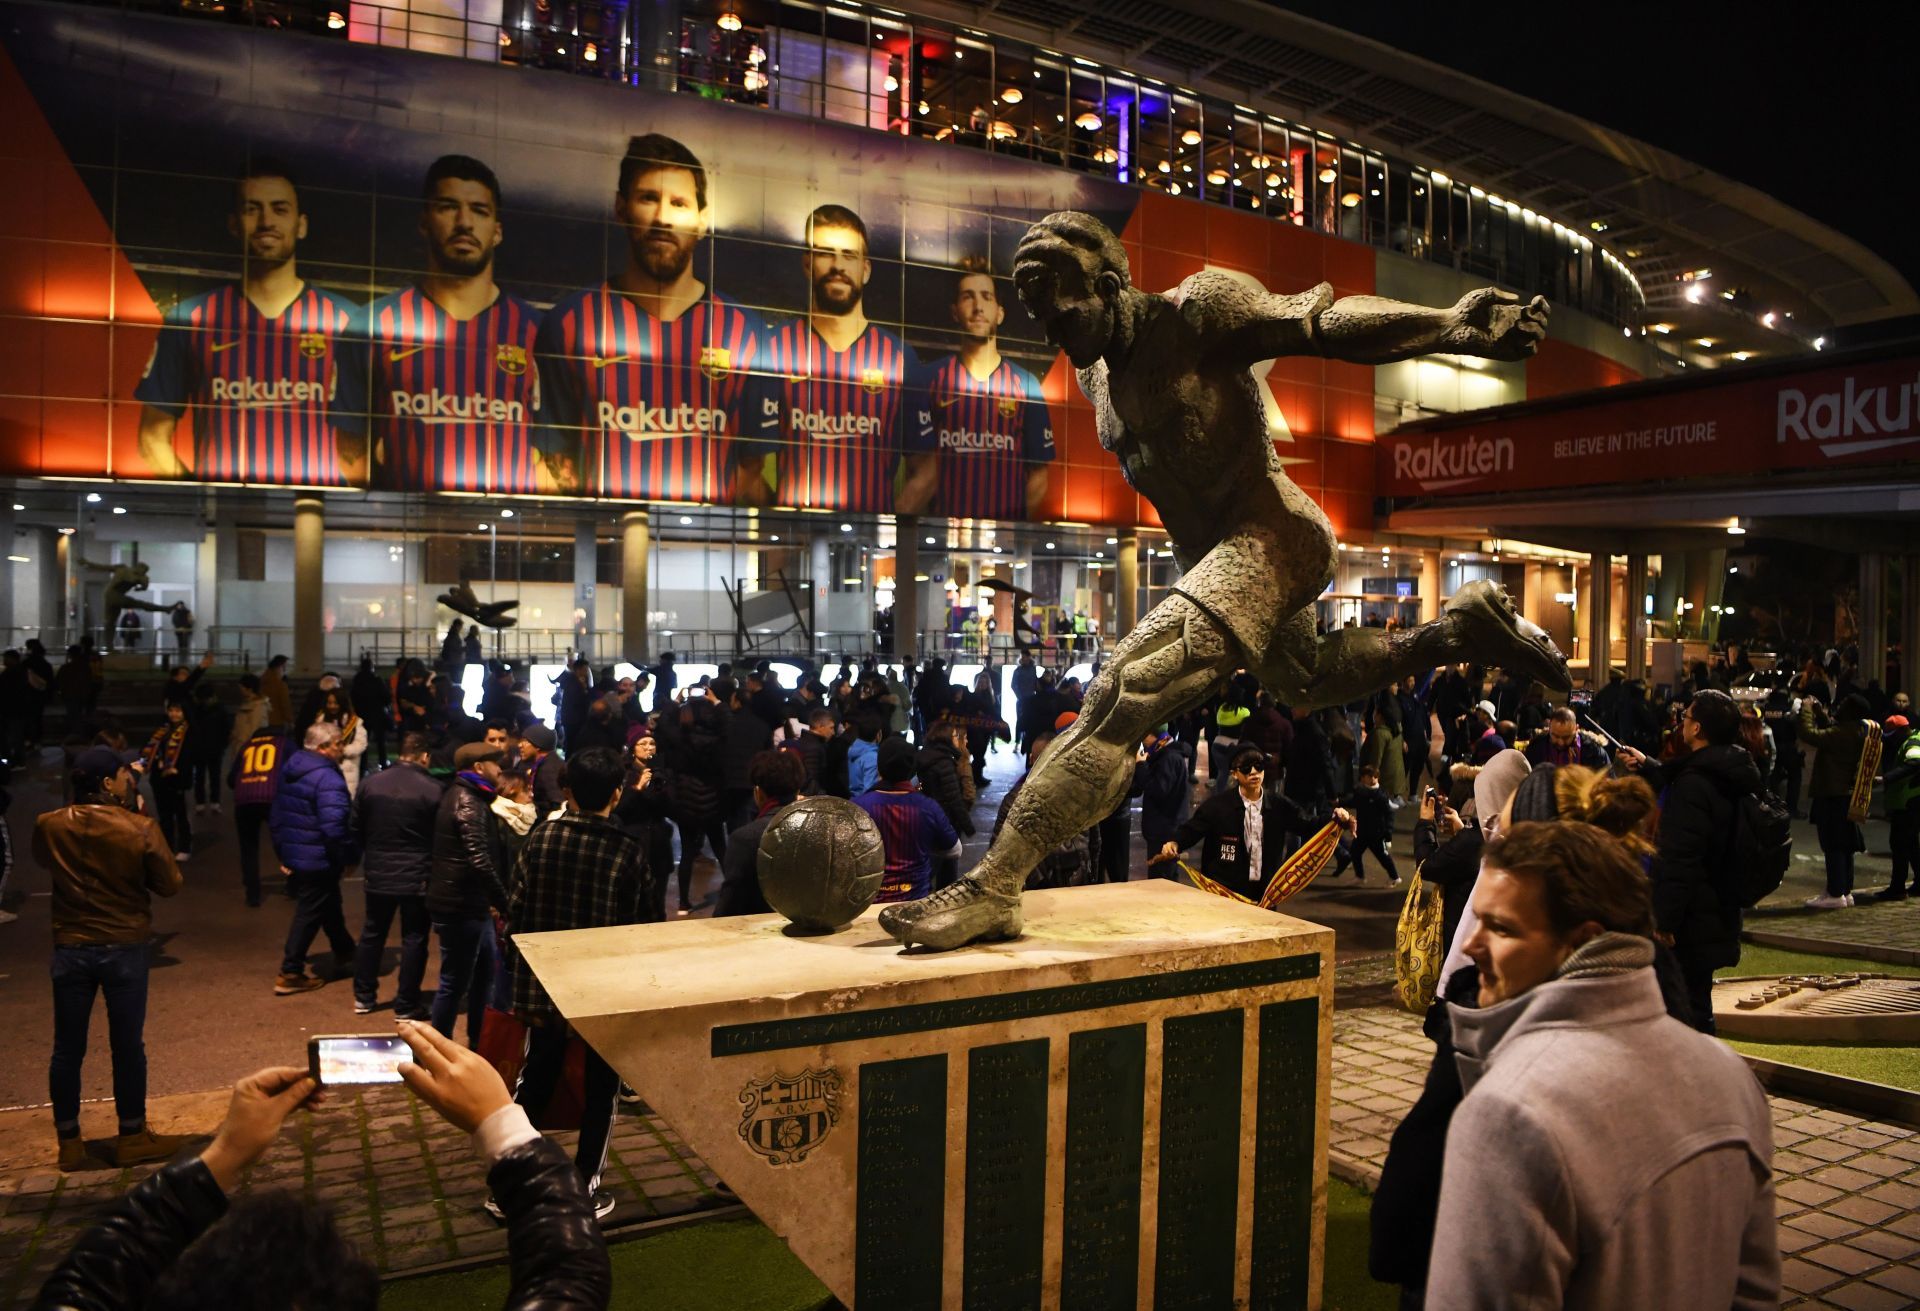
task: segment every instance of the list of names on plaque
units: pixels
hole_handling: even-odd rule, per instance
[[[1154,1288],[1155,1311],[1195,1311],[1231,1305],[1233,1299],[1240,1154],[1240,1115],[1245,1013],[1237,1008],[1165,1020],[1163,1028],[1157,1235]]]
[[[1143,1023],[1071,1034],[1069,1039],[1061,1303],[1061,1311],[1098,1311],[1134,1305],[1138,1283],[1140,1204],[1147,1030]]]
[[[1020,1311],[1041,1306],[1046,1179],[1049,1059],[1047,1038],[973,1048],[969,1053],[963,1265],[963,1306],[970,1311]]]
[[[1285,1311],[1307,1307],[1312,1243],[1319,1014],[1317,996],[1262,1005],[1259,1021],[1250,1311]]]
[[[855,1298],[859,1307],[904,1311],[938,1311],[942,1297],[947,1105],[947,1056],[940,1055],[862,1064],[859,1077],[855,1249]]]

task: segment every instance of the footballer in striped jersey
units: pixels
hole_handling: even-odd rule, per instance
[[[237,183],[229,230],[242,246],[241,282],[182,300],[168,311],[156,346],[134,394],[143,404],[139,435],[140,455],[159,477],[322,486],[363,484],[367,475],[364,397],[364,345],[349,335],[355,307],[347,300],[303,282],[297,270],[297,244],[308,232],[295,181],[284,165],[258,156]],[[191,455],[183,455],[176,440],[179,419],[191,411]]]
[[[750,484],[766,485],[759,471],[773,433],[777,403],[766,380],[753,374],[763,330],[756,317],[714,294],[695,274],[694,252],[711,223],[705,168],[686,146],[668,137],[654,134],[632,138],[622,163],[613,212],[630,240],[625,270],[605,284],[564,297],[544,318],[538,348],[554,449],[574,452],[582,489],[602,495],[643,499],[757,503]]]
[[[908,454],[899,507],[900,513],[936,513],[951,517],[1014,519],[1038,517],[1055,451],[1050,413],[1038,377],[999,355],[996,335],[1006,313],[986,260],[969,256],[960,266],[950,313],[967,340],[960,350],[931,370],[924,403],[931,416],[931,432],[922,431]]]
[[[503,239],[498,180],[487,165],[470,157],[448,154],[430,165],[424,181],[420,231],[425,241],[427,273],[418,282],[375,301],[367,310],[364,334],[368,342],[376,480],[393,490],[528,493],[555,491],[558,486],[534,442],[541,404],[538,373],[532,361],[540,311],[494,282],[494,256]]]
[[[778,380],[780,433],[773,498],[778,505],[876,512],[894,509],[894,481],[909,430],[918,441],[932,417],[919,402],[920,373],[910,348],[897,334],[869,322],[861,304],[871,274],[866,227],[856,213],[837,205],[822,205],[809,216],[807,266],[812,306],[807,320],[788,323],[773,334],[765,366]]]

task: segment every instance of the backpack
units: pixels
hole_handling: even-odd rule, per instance
[[[1763,786],[1756,792],[1734,797],[1734,813],[1729,851],[1729,889],[1742,908],[1753,908],[1779,888],[1792,860],[1791,813],[1775,793]]]

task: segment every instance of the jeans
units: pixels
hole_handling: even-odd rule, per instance
[[[468,1046],[477,1047],[483,1021],[488,992],[496,966],[495,936],[491,917],[433,917],[433,928],[439,939],[441,963],[437,991],[431,1006],[431,1023],[443,1036],[452,1037],[454,1024],[465,998]]]
[[[618,1075],[589,1044],[585,1051],[583,1111],[574,1162],[590,1198],[597,1189],[605,1163],[620,1082]],[[557,1023],[528,1027],[523,1051],[524,1061],[514,1089],[513,1100],[535,1118],[543,1111],[561,1080],[570,1033],[569,1025]]]
[[[222,753],[209,757],[197,758],[193,764],[193,794],[196,803],[209,802],[217,806],[221,799]]]
[[[1351,862],[1357,879],[1364,879],[1364,857],[1369,853],[1373,854],[1385,870],[1390,880],[1397,881],[1399,877],[1394,861],[1386,848],[1384,836],[1374,835],[1363,839],[1356,837],[1348,841],[1347,848],[1351,853]],[[1336,869],[1336,876],[1345,868],[1345,860]]]
[[[1119,883],[1128,881],[1130,872],[1132,815],[1130,807],[1123,806],[1118,812],[1101,821],[1099,827],[1099,875],[1107,882]]]
[[[1851,895],[1854,885],[1854,857],[1859,848],[1860,830],[1848,817],[1849,797],[1815,797],[1810,808],[1825,863],[1828,896]]]
[[[324,931],[331,946],[335,974],[352,965],[356,957],[356,943],[345,924],[339,870],[294,871],[289,880],[297,900],[286,943],[281,968],[283,974],[295,975],[304,973],[308,951],[316,936]]]
[[[177,853],[190,852],[192,845],[192,832],[187,799],[190,787],[190,764],[187,772],[153,776],[152,789],[156,804],[156,819],[171,850]]]
[[[678,869],[679,904],[682,911],[690,908],[691,882],[694,865],[701,849],[703,839],[711,846],[715,865],[724,863],[726,844],[726,830],[717,816],[700,822],[675,821],[680,833],[681,853]]]
[[[266,832],[271,843],[269,824],[271,808],[269,803],[242,804],[235,807],[235,819],[239,844],[239,855],[243,886],[249,904],[257,904],[261,894],[259,845],[262,834]]]
[[[148,990],[150,946],[145,943],[54,947],[51,964],[54,1007],[54,1043],[48,1078],[56,1128],[64,1137],[78,1133],[82,1067],[87,1050],[90,1020],[96,993],[104,993],[108,1018],[115,1104],[121,1133],[137,1132],[144,1126],[147,1065],[143,1036]]]
[[[1693,1012],[1693,1025],[1700,1032],[1711,1035],[1716,1033],[1712,1002],[1713,967],[1696,965],[1682,958],[1680,964],[1690,1007]]]
[[[417,1015],[423,1011],[421,984],[428,957],[428,941],[431,919],[422,895],[395,895],[365,891],[365,919],[357,950],[354,992],[356,1001],[372,1005],[377,999],[381,960],[394,918],[398,914],[401,931],[401,951],[394,1008],[397,1016]]]

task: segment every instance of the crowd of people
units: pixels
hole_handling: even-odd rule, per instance
[[[1920,747],[1907,698],[1859,681],[1838,651],[1777,677],[1731,650],[1656,693],[1617,674],[1595,696],[1559,706],[1496,669],[1444,666],[1343,707],[1288,707],[1246,673],[1143,738],[1121,804],[1039,862],[1030,888],[1127,880],[1136,821],[1150,873],[1176,879],[1195,847],[1201,874],[1255,901],[1292,850],[1331,822],[1341,833],[1330,879],[1364,879],[1369,855],[1396,887],[1405,861],[1442,905],[1444,957],[1426,1020],[1438,1053],[1420,1103],[1396,1136],[1375,1214],[1374,1273],[1447,1305],[1478,1305],[1474,1291],[1521,1268],[1540,1271],[1544,1304],[1573,1301],[1581,1280],[1688,1288],[1711,1304],[1749,1305],[1776,1281],[1766,1104],[1736,1059],[1712,1042],[1712,973],[1738,960],[1742,914],[1777,884],[1785,819],[1806,792],[1829,880],[1812,909],[1848,909],[1866,804],[1883,778],[1895,869],[1879,900],[1901,899],[1920,866]],[[62,1169],[93,1165],[79,1139],[80,1072],[94,998],[106,997],[121,1166],[173,1157],[184,1144],[146,1125],[144,1027],[152,898],[176,894],[200,830],[223,825],[226,782],[246,906],[283,891],[293,904],[272,992],[295,996],[350,978],[355,1015],[376,1011],[389,937],[400,935],[392,1009],[417,1057],[406,1080],[474,1138],[491,1169],[488,1208],[526,1243],[612,1209],[601,1178],[621,1081],[588,1047],[571,1183],[529,1126],[563,1081],[572,1034],[514,948],[514,934],[766,910],[754,854],[776,812],[800,796],[843,796],[872,816],[886,849],[881,901],[921,898],[958,876],[997,746],[1034,765],[1081,713],[1080,683],[1021,656],[1003,705],[997,669],[960,686],[939,659],[900,667],[842,659],[831,679],[810,668],[788,689],[765,660],[682,683],[673,654],[627,678],[575,659],[549,689],[508,664],[489,664],[475,715],[457,689],[473,647],[451,632],[439,658],[322,677],[295,704],[283,656],[221,690],[206,659],[171,670],[143,746],[71,685],[37,675],[68,710],[67,804],[38,817],[32,849],[53,880],[55,1039],[49,1078]],[[291,1069],[264,1071],[237,1087],[229,1126],[195,1162],[170,1167],[129,1195],[135,1215],[169,1197],[214,1228],[233,1172],[314,1089]],[[1630,1035],[1635,1064],[1685,1070],[1687,1092],[1634,1126],[1619,1124],[1609,1033]],[[1673,1225],[1725,1259],[1645,1267],[1633,1243]],[[85,1281],[130,1260],[125,1235],[85,1238],[56,1281]],[[1595,1123],[1629,1136],[1655,1167],[1633,1172],[1593,1157]],[[1600,1244],[1572,1228],[1588,1206],[1630,1209],[1629,1227]],[[591,1290],[606,1264],[572,1239],[556,1265]],[[45,730],[10,697],[0,698],[22,749]],[[341,883],[357,867],[364,885],[360,931],[350,929]],[[510,1025],[512,1089],[477,1051],[498,1054],[500,1025]],[[708,848],[720,877],[709,899],[694,899],[697,863]],[[1397,812],[1416,806],[1410,854],[1394,852]],[[1682,1151],[1706,1125],[1719,1136],[1708,1152]],[[310,958],[322,934],[331,951],[324,970]],[[34,659],[7,652],[6,678]],[[165,1287],[164,1260],[139,1276]],[[169,1231],[169,1261],[192,1235]],[[994,833],[1023,781],[1002,795]],[[1549,1073],[1526,1055],[1553,1047]]]

